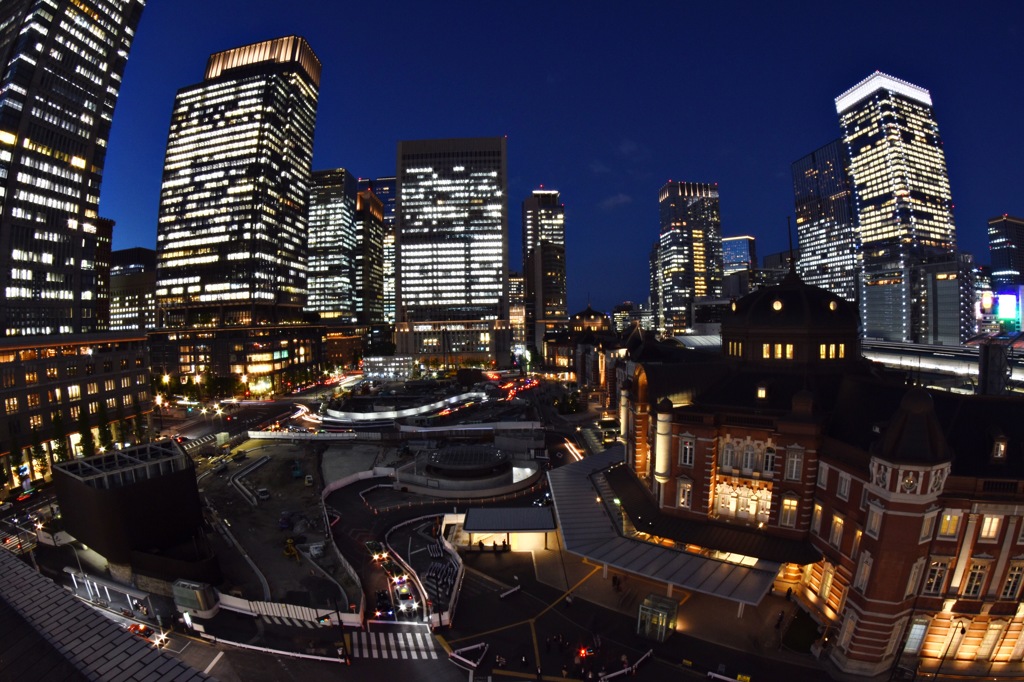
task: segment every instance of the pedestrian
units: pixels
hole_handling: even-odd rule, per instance
[[[525,654],[524,653],[521,657],[521,667],[523,668],[527,668],[528,666],[528,662],[527,658]]]
[[[538,682],[542,680],[543,680],[542,669],[538,665],[536,673],[536,679]]]
[[[569,672],[569,671],[566,665],[563,665],[562,670],[562,677],[564,678],[568,678]]]
[[[788,601],[792,601],[793,590],[792,586],[787,589],[786,596],[786,600]]]
[[[779,613],[777,620],[775,624],[775,629],[780,630],[785,617],[785,612],[784,610]]]

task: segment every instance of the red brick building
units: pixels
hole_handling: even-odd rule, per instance
[[[620,419],[631,480],[610,476],[627,516],[643,517],[653,539],[684,551],[729,561],[779,565],[775,585],[791,586],[798,601],[823,625],[822,653],[844,672],[869,676],[885,672],[897,663],[970,675],[1019,671],[1024,649],[1024,608],[1019,600],[1024,573],[1024,400],[1012,397],[968,396],[926,390],[861,358],[857,307],[822,289],[804,284],[792,272],[779,286],[762,289],[734,302],[722,323],[722,352],[659,353],[649,340],[620,367]]]

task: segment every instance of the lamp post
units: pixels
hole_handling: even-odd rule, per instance
[[[958,637],[955,630],[953,635],[948,643],[940,660],[940,664],[933,675],[933,679],[937,679],[946,659],[946,657],[953,642]],[[958,618],[956,624],[960,637],[962,637],[966,632],[962,618]]]

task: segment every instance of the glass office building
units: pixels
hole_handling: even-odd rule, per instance
[[[859,239],[863,256],[863,271],[860,283],[860,312],[865,337],[919,343],[936,343],[929,332],[935,313],[934,302],[927,299],[926,276],[918,266],[945,258],[950,261],[947,276],[958,277],[956,232],[944,152],[928,90],[877,71],[834,100],[849,158]],[[969,333],[970,320],[966,320],[960,341]],[[969,296],[969,286],[963,283],[964,296]],[[966,301],[956,307],[970,309]]]
[[[696,298],[716,298],[722,296],[723,262],[718,183],[675,182],[670,180],[659,191],[660,233],[658,249],[658,284],[660,291],[660,306],[659,317],[667,334],[682,334],[692,324],[690,306]]]
[[[568,324],[565,243],[565,211],[558,190],[535,190],[522,203],[523,269],[526,289],[524,298],[526,343],[529,347],[540,349],[545,333],[566,329]]]
[[[7,1],[0,4],[0,279],[4,296],[0,308],[0,335],[11,336],[85,333],[105,330],[109,300],[103,265],[109,262],[111,223],[101,224],[98,211],[101,178],[113,115],[127,58],[144,5],[143,0],[52,0],[48,2]]]
[[[336,319],[345,323],[356,323],[355,296],[355,257],[357,248],[356,219],[357,184],[355,178],[343,168],[313,172],[309,208],[308,237],[308,296],[305,310],[319,314],[322,320]]]
[[[837,139],[794,162],[792,168],[797,233],[800,255],[797,265],[798,272],[806,283],[827,289],[849,301],[856,301],[861,264],[861,255],[853,197],[849,174],[849,154],[842,139]]]
[[[165,160],[157,236],[159,325],[164,328],[223,327],[299,322],[307,294],[307,205],[310,187],[312,149],[321,64],[305,40],[294,35],[228,50],[210,56],[203,82],[181,89],[175,98]]]

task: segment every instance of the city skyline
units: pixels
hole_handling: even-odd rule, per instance
[[[622,300],[646,298],[648,251],[658,232],[657,191],[667,180],[701,180],[720,184],[723,236],[753,234],[761,256],[786,249],[786,217],[794,213],[791,162],[839,136],[833,99],[877,69],[930,90],[943,135],[960,245],[987,264],[987,219],[998,214],[1024,214],[1012,162],[1024,149],[1013,115],[1021,66],[1009,47],[1022,24],[1020,14],[1008,2],[991,7],[982,18],[949,2],[932,6],[912,24],[879,22],[870,7],[857,15],[842,7],[820,7],[781,18],[763,8],[689,8],[659,4],[620,15],[603,6],[581,15],[569,8],[545,8],[544,14],[474,6],[455,22],[421,7],[402,5],[377,18],[380,31],[353,32],[340,42],[324,32],[343,18],[337,8],[298,8],[286,15],[250,7],[238,21],[239,4],[227,1],[203,10],[203,25],[189,27],[189,49],[176,41],[187,6],[172,15],[159,3],[147,8],[127,67],[101,193],[100,214],[115,220],[114,247],[154,246],[162,150],[175,90],[193,81],[207,54],[293,32],[306,38],[325,66],[313,169],[344,167],[361,177],[392,176],[398,140],[505,134],[509,151],[510,263],[520,262],[517,205],[540,185],[559,190],[566,205],[569,309],[573,313],[588,303],[606,311]],[[863,39],[859,50],[833,49]],[[678,27],[696,25],[707,30],[679,32]],[[670,75],[682,68],[685,81]]]

